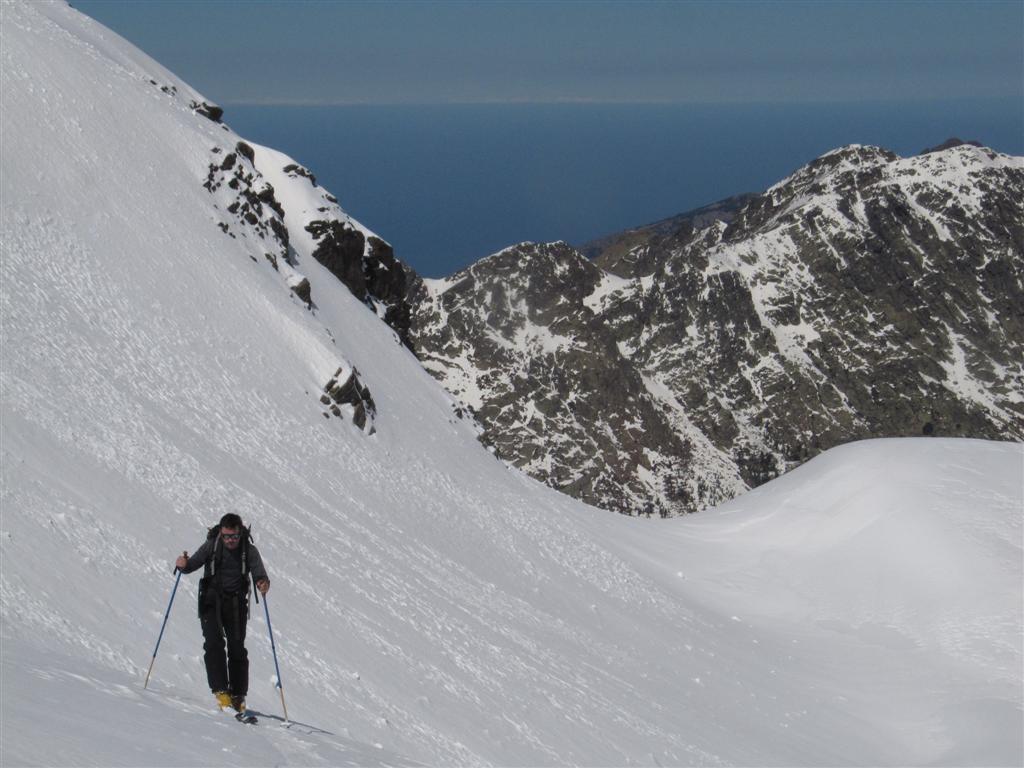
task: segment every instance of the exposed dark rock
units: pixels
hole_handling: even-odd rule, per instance
[[[289,247],[289,233],[284,221],[285,212],[276,197],[274,188],[260,175],[253,164],[255,154],[251,147],[243,142],[238,142],[234,152],[227,152],[220,161],[211,163],[203,186],[218,199],[218,206],[233,216],[241,236],[257,238],[263,246],[271,250],[263,250],[264,257],[275,271],[282,272],[288,288],[309,307],[313,308],[310,281],[306,277],[290,269],[282,269],[282,263],[293,267]],[[236,237],[226,222],[221,222],[217,225],[232,238]],[[222,154],[219,147],[212,150],[215,156]]]
[[[395,257],[390,245],[375,236],[367,237],[348,222],[335,220],[319,220],[308,223],[306,229],[318,243],[312,255],[347,286],[354,295],[376,310],[381,309],[384,320],[395,330],[403,344],[411,348],[409,337],[411,312],[408,300],[407,270]]]
[[[658,485],[692,450],[675,433],[660,404],[650,396],[637,370],[622,356],[613,334],[584,303],[602,281],[602,272],[567,244],[557,243],[544,245],[522,244],[490,257],[451,278],[444,290],[432,289],[420,281],[413,333],[424,365],[457,396],[472,398],[476,390],[487,392],[483,402],[470,410],[484,428],[479,439],[505,461],[510,461],[550,485],[597,505],[636,515],[648,498],[651,484]],[[686,511],[677,498],[668,503],[675,514]],[[721,500],[725,495],[711,486],[705,495]]]
[[[251,163],[255,163],[255,153],[252,147],[243,141],[239,141],[236,145],[236,150]]]
[[[375,432],[372,422],[376,414],[376,407],[368,388],[360,380],[358,370],[354,368],[345,375],[345,368],[339,368],[324,387],[324,393],[320,399],[322,403],[329,406],[329,412],[340,418],[343,414],[343,407],[351,409],[352,421],[358,428],[371,434]]]
[[[964,140],[954,137],[947,140],[940,145],[922,150],[919,154],[922,155],[942,151],[960,146],[967,145],[977,147],[983,146],[980,142],[973,140]]]
[[[315,187],[317,183],[315,176],[306,168],[300,165],[292,163],[285,166],[282,171],[292,176],[300,176],[306,178],[310,181],[311,185]]]
[[[291,286],[291,289],[299,299],[308,305],[312,303],[311,286],[308,278],[303,277],[299,282]]]
[[[638,253],[642,253],[642,246],[649,246],[672,238],[687,237],[695,231],[705,229],[718,221],[727,222],[731,221],[736,212],[756,195],[742,194],[631,230],[606,236],[581,245],[579,249],[587,258],[597,261],[603,269],[618,274],[616,263],[621,258],[636,258]]]
[[[277,213],[281,220],[285,218],[285,213],[283,208],[276,198],[274,188],[268,183],[265,182],[256,192],[257,199],[264,203]]]
[[[203,185],[211,194],[219,194],[223,186],[233,191],[230,198],[224,200],[224,209],[251,227],[259,238],[274,241],[277,246],[277,253],[271,254],[270,261],[276,266],[278,259],[288,260],[289,234],[283,222],[284,210],[275,196],[273,187],[259,176],[253,165],[254,152],[251,147],[243,142],[237,142],[236,152],[227,152],[221,160],[210,164],[207,178]],[[218,147],[215,154],[221,154]]]
[[[770,479],[834,445],[867,437],[937,435],[1022,440],[1024,432],[1024,161],[958,141],[947,150],[904,159],[877,147],[850,146],[824,155],[765,192],[703,220],[677,216],[672,226],[640,228],[603,241],[593,263],[563,244],[524,244],[491,256],[444,281],[407,281],[414,310],[412,337],[424,365],[480,420],[483,440],[503,458],[549,484],[595,504],[640,515],[694,511]]]
[[[358,297],[365,300],[367,292],[366,287],[366,278],[363,263],[363,255],[365,247],[365,237],[360,231],[343,222],[333,221],[313,221],[307,225],[306,229],[318,243],[313,256]]]
[[[223,115],[223,109],[216,105],[205,102],[199,102],[193,101],[190,106],[195,112],[217,123],[221,122]]]

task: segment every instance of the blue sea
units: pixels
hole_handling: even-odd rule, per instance
[[[849,143],[875,144],[909,156],[954,136],[979,141],[1002,152],[1024,155],[1024,106],[1018,101],[961,101],[948,103],[772,105],[494,105],[293,107],[227,105],[223,119],[241,136],[287,153],[308,167],[349,213],[393,245],[397,256],[428,277],[442,277],[517,241],[563,240],[579,245],[603,235],[662,219],[739,193],[761,191],[824,152]]]

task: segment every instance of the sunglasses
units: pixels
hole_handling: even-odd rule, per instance
[[[232,541],[239,540],[242,534],[239,533],[232,533],[228,534],[221,534],[222,539],[228,541]]]

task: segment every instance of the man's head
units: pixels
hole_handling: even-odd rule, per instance
[[[239,515],[235,513],[227,513],[220,519],[220,536],[227,548],[234,549],[238,547],[242,536],[242,521]]]

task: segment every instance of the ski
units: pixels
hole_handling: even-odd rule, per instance
[[[254,725],[258,723],[258,719],[255,715],[244,710],[234,715],[235,719],[242,723]]]

